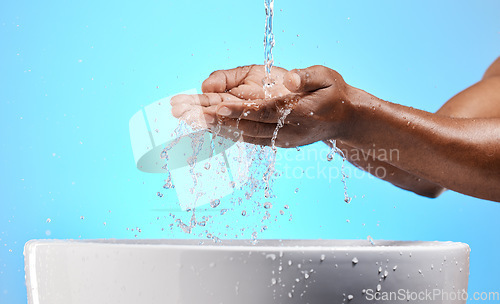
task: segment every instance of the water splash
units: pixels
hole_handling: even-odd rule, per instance
[[[175,139],[168,143],[164,148],[160,154],[160,159],[164,159],[165,163],[162,167],[166,172],[168,174],[163,187],[165,189],[170,189],[175,187],[173,184],[171,174],[167,164],[169,157],[168,153],[174,146],[178,144],[181,139],[182,135],[188,132],[187,124],[182,120],[177,126],[171,135]]]
[[[194,186],[188,190],[195,195],[196,201],[192,209],[176,218],[172,216],[176,224],[170,224],[170,231],[175,225],[186,233],[191,234],[203,230],[198,236],[204,235],[208,238],[218,242],[219,237],[227,237],[230,230],[238,232],[234,237],[243,236],[251,232],[251,239],[256,243],[258,233],[267,230],[272,220],[277,221],[279,214],[284,215],[285,211],[280,212],[279,208],[270,208],[277,202],[269,202],[270,198],[275,197],[272,192],[273,181],[281,174],[275,169],[276,153],[276,140],[279,130],[285,123],[286,117],[290,114],[295,100],[277,106],[279,117],[272,141],[272,147],[265,146],[241,145],[241,152],[239,157],[243,157],[250,162],[245,174],[245,183],[244,187],[234,189],[235,199],[230,202],[219,200],[213,200],[208,209],[220,208],[229,203],[233,203],[233,208],[222,208],[218,213],[206,218],[197,219],[195,208],[198,198],[203,195],[197,187],[200,175],[218,172],[218,167],[216,163],[208,163],[198,171],[196,166],[203,139],[186,131],[183,135],[191,139],[192,156],[188,158],[188,167]],[[265,54],[263,87],[265,99],[272,98],[270,90],[276,82],[271,75],[274,61],[272,51],[275,43],[273,29],[274,0],[265,0],[266,21],[264,43]],[[217,219],[228,211],[235,211],[242,215],[239,228],[234,222],[231,226],[221,220],[217,223]],[[251,112],[259,110],[260,105],[249,100],[244,103],[245,108],[236,123],[236,131],[241,119],[245,119]],[[220,129],[223,125],[222,117],[218,117],[217,125],[210,130],[212,134],[211,148],[213,157],[215,154],[215,138],[223,133]],[[261,223],[244,226],[247,220],[258,215],[262,216]],[[163,150],[161,156],[167,163],[169,150],[178,143],[173,142]],[[225,230],[217,235],[209,230],[213,225],[225,225]],[[167,189],[173,187],[169,170],[172,169],[165,166],[165,172],[169,174],[165,183]],[[260,198],[254,198],[262,193],[266,200],[266,204],[260,203]],[[248,203],[252,204],[256,207],[249,209]],[[179,138],[181,134],[177,134],[173,138]],[[245,198],[250,202],[243,204]],[[288,209],[288,205],[284,205],[284,210]],[[181,129],[175,132],[181,133]],[[226,168],[220,168],[221,172]],[[277,214],[272,216],[270,212]]]

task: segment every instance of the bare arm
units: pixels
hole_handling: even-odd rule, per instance
[[[500,117],[500,101],[498,97],[500,94],[497,83],[500,76],[500,58],[498,58],[489,68],[480,82],[461,92],[449,100],[436,114],[452,117],[473,118]],[[411,191],[417,194],[429,197],[437,197],[447,189],[435,183],[416,175],[400,169],[390,164],[390,160],[384,160],[376,159],[371,151],[364,151],[350,146],[342,142],[337,142],[337,146],[343,151],[349,161],[364,170],[403,189]],[[362,159],[358,156],[363,155]]]
[[[384,167],[388,174],[383,178],[397,186],[419,194],[434,197],[446,188],[469,195],[500,202],[500,59],[496,60],[488,70],[481,81],[453,97],[435,114],[385,101],[359,89],[349,86],[337,72],[322,66],[314,66],[306,69],[287,71],[280,68],[273,69],[274,77],[277,81],[270,99],[263,99],[262,81],[265,69],[261,66],[250,66],[215,72],[203,83],[203,94],[196,97],[185,95],[172,99],[174,116],[181,117],[192,108],[200,107],[209,124],[221,124],[242,129],[244,141],[260,145],[270,145],[277,121],[285,108],[292,110],[286,118],[276,140],[276,145],[282,147],[293,147],[333,139],[352,152],[360,151],[370,157],[354,163],[366,169],[368,165]],[[387,159],[387,151],[397,151],[397,157]]]
[[[500,79],[496,73],[487,72],[483,80],[452,98],[435,114],[430,113],[383,101],[361,90],[353,88],[350,94],[353,103],[357,108],[352,132],[344,139],[348,145],[362,149],[398,149],[400,157],[396,160],[391,160],[391,165],[445,188],[473,196],[493,200],[500,201]],[[498,59],[488,71],[497,70]]]

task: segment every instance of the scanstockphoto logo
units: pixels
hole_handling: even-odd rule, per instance
[[[392,173],[389,168],[385,163],[391,163],[399,160],[399,149],[369,149],[361,151],[360,149],[342,150],[342,153],[334,156],[332,150],[325,145],[322,149],[306,147],[300,150],[292,149],[285,149],[279,150],[276,156],[276,161],[283,163],[283,177],[289,179],[326,179],[330,181],[345,177],[359,179],[367,177],[370,178],[379,178],[383,179]],[[348,155],[348,160],[356,167],[348,166],[342,168],[337,165],[339,161],[342,162],[342,155]],[[375,155],[377,161],[373,161]],[[334,158],[329,162],[326,160]]]
[[[426,289],[419,291],[404,289],[400,289],[396,291],[378,291],[371,289],[364,290],[365,299],[369,301],[400,302],[407,302],[411,301],[428,302],[436,301],[440,302],[465,301],[471,300],[476,301],[500,301],[500,292],[474,292],[473,294],[469,294],[466,290],[451,290],[435,289]]]

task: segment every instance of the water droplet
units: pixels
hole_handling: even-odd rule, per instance
[[[396,265],[393,267],[393,271],[396,271],[397,269],[397,265]]]
[[[329,162],[333,160],[334,158],[335,153],[334,151],[330,151],[327,155],[327,161],[329,161]]]
[[[376,287],[376,291],[379,292],[381,291],[381,286],[379,283]]]
[[[246,216],[246,212],[244,209],[241,214],[243,215],[241,216]]]
[[[221,209],[220,214],[220,215],[224,215],[228,210],[226,209]]]
[[[204,167],[206,170],[209,170],[211,166],[212,165],[208,162],[207,162]]]
[[[289,209],[289,206],[288,205],[284,205],[284,209]]]
[[[265,209],[269,209],[272,208],[272,203],[270,202],[266,202],[265,204],[264,202],[264,207]]]
[[[50,223],[51,221],[50,217],[49,219],[48,217],[46,220],[46,223]]]
[[[367,237],[367,238],[373,246],[374,244],[375,246],[375,243],[372,237],[370,236]]]
[[[220,205],[220,201],[219,199],[215,199],[211,201],[210,204],[211,207],[214,208],[218,207]]]
[[[326,258],[326,257],[323,253],[320,257],[320,262],[323,262]]]
[[[257,235],[258,237],[257,231],[253,231],[252,234],[252,241],[254,242],[251,242],[255,245],[257,242]]]
[[[266,255],[266,259],[271,259],[272,261],[276,260],[276,254],[272,253]]]
[[[304,274],[304,278],[307,279],[311,276],[306,272]]]
[[[355,297],[352,295],[348,295],[347,299],[350,301]]]
[[[355,265],[360,261],[355,257],[352,259],[352,263]]]

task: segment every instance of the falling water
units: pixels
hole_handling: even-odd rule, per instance
[[[328,153],[327,158],[328,161],[332,161],[335,154],[335,153],[339,154],[342,158],[343,164],[342,162],[341,173],[342,177],[341,180],[343,184],[344,188],[344,200],[346,203],[350,203],[351,199],[348,195],[347,190],[347,184],[346,180],[348,177],[346,173],[345,172],[345,164],[346,158],[342,150],[338,148],[336,144],[336,140],[330,139],[328,141],[332,146],[331,151]]]
[[[269,90],[269,88],[274,85],[274,81],[271,76],[271,69],[274,62],[273,58],[272,49],[275,43],[274,39],[273,28],[274,0],[265,0],[266,23],[265,24],[264,49],[264,53],[265,59],[264,63],[265,67],[265,76],[263,80],[263,86],[265,93],[266,99],[271,97]]]
[[[270,95],[267,90],[274,85],[274,81],[271,77],[271,69],[274,62],[273,58],[272,49],[275,43],[274,39],[273,28],[274,2],[274,0],[265,0],[266,23],[265,24],[264,49],[264,53],[265,59],[264,63],[265,67],[265,78],[263,79],[263,83],[264,89],[266,93],[266,97],[270,97]]]

